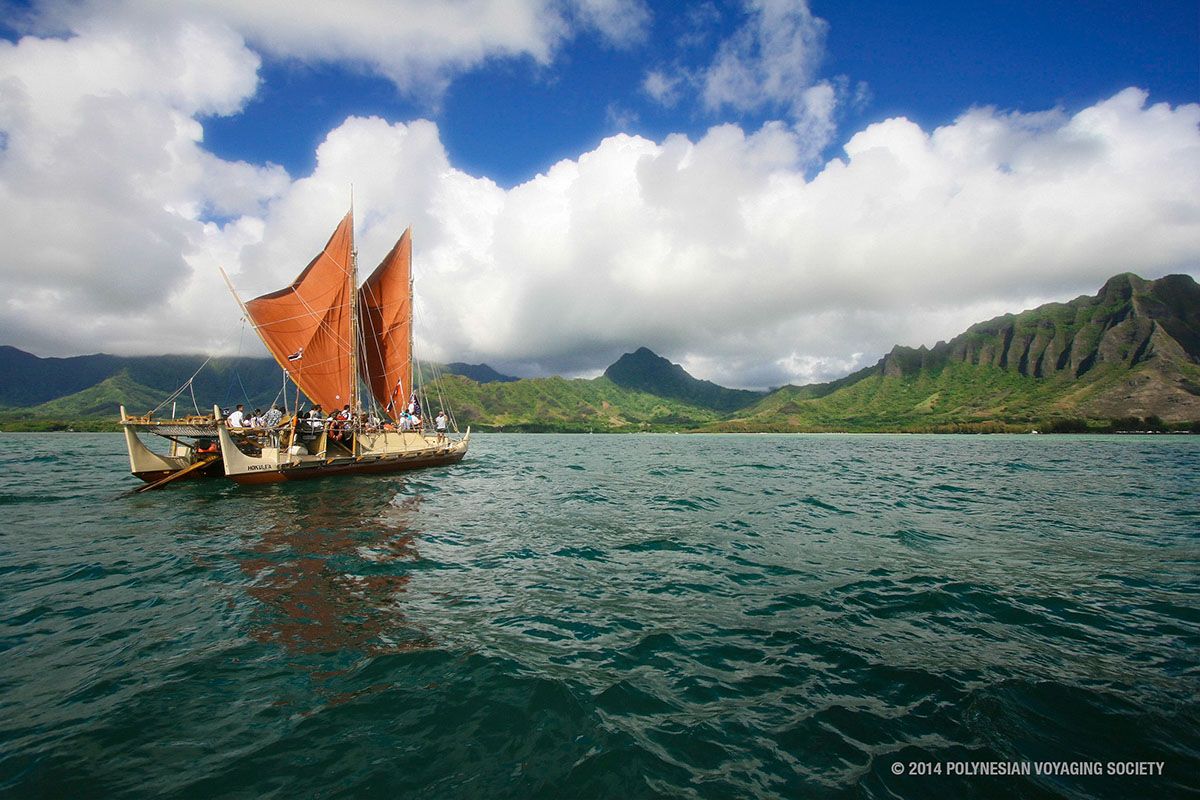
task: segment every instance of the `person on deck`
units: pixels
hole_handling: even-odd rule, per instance
[[[229,428],[241,428],[245,426],[245,416],[243,404],[238,403],[236,407],[235,411],[229,415],[226,421]]]
[[[342,410],[333,415],[331,419],[330,437],[336,441],[341,442],[348,440],[351,426],[352,414],[349,404],[346,404]]]
[[[437,435],[437,441],[440,443],[445,441],[446,437],[448,418],[444,410],[440,410],[435,420],[435,428]]]

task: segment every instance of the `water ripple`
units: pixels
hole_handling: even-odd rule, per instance
[[[120,492],[125,466],[120,437],[29,435],[0,451],[0,596],[7,611],[0,620],[0,792],[14,796],[551,798],[566,797],[1116,797],[1188,794],[1200,769],[1200,614],[1194,477],[1200,472],[1200,442],[1188,437],[656,436],[479,436],[463,465],[397,477],[249,488],[211,482],[138,496]],[[1023,761],[1165,761],[1166,772],[1156,779],[897,777],[894,762]]]

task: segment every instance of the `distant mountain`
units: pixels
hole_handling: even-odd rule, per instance
[[[1009,314],[972,326],[964,334],[926,351],[897,347],[878,365],[884,375],[908,375],[954,363],[988,367],[1011,374],[1040,379],[1047,385],[1069,389],[1075,410],[1087,416],[1155,415],[1175,420],[1200,418],[1200,296],[1200,286],[1188,275],[1174,275],[1150,282],[1128,272],[1109,279],[1096,296],[1083,296],[1067,303],[1052,303],[1015,315]]]
[[[948,343],[939,343],[925,356],[921,350],[896,347],[882,365],[888,374],[901,374],[923,362],[927,366],[938,361],[955,361],[996,367],[1031,377],[1043,378],[1065,375],[1079,379],[1092,369],[1107,364],[1131,368],[1156,361],[1200,364],[1200,288],[1190,276],[1175,275],[1149,282],[1127,272],[1109,279],[1096,296],[1082,296],[1067,303],[1052,303],[1015,315],[1009,314],[975,325]]]
[[[127,357],[99,354],[61,358],[41,358],[10,346],[0,346],[0,408],[29,408],[32,414],[76,416],[115,415],[119,404],[139,413],[150,410],[194,376],[192,389],[183,393],[176,403],[190,411],[194,394],[198,408],[207,412],[213,404],[227,406],[240,402],[252,407],[266,407],[279,398],[283,383],[280,370],[272,358],[214,357],[177,355]],[[440,371],[463,375],[482,383],[518,380],[501,374],[485,364],[474,365],[457,363],[446,365],[430,365]],[[112,405],[99,412],[95,399],[112,394]],[[126,394],[94,391],[101,387],[135,389]]]
[[[916,431],[1026,430],[1037,427],[1100,425],[1117,418],[1123,427],[1200,421],[1200,288],[1190,276],[1176,275],[1150,281],[1125,273],[1109,280],[1098,294],[991,319],[931,348],[896,346],[876,364],[830,383],[784,387],[768,394],[728,388],[690,376],[682,367],[644,348],[622,355],[597,379],[513,379],[485,365],[443,364],[438,403],[445,401],[462,427],[511,430]],[[205,359],[196,356],[122,357],[100,354],[61,359],[42,359],[11,347],[0,347],[0,421],[9,429],[37,420],[111,420],[120,402],[136,413],[151,409],[195,373]],[[194,390],[200,409],[237,402],[266,406],[283,386],[278,367],[271,359],[213,358],[196,377]],[[180,413],[190,409],[192,391],[179,396]]]
[[[765,393],[723,387],[709,381],[694,378],[681,367],[654,353],[644,346],[631,353],[626,353],[604,371],[604,376],[617,385],[629,389],[676,400],[692,405],[719,411],[730,411],[745,407],[761,399]]]
[[[473,365],[460,362],[454,362],[440,366],[443,372],[462,376],[482,384],[497,382],[514,382],[520,379],[516,377],[501,374],[486,364]]]
[[[154,408],[164,398],[160,391],[137,383],[129,375],[128,371],[123,371],[79,392],[40,404],[28,410],[31,416],[64,419],[76,417],[105,417],[114,418],[119,407],[124,404],[132,413],[140,413]]]
[[[455,375],[445,375],[441,381],[439,393],[446,401],[461,428],[471,424],[477,429],[492,429],[534,431],[611,431],[661,429],[693,429],[719,422],[722,415],[717,411],[617,385],[607,377],[588,379],[541,378],[483,384]]]
[[[239,402],[251,405],[268,405],[281,392],[282,382],[277,365],[269,358],[227,357],[211,358],[205,365],[206,357],[174,355],[127,357],[99,354],[62,358],[40,358],[10,346],[0,346],[0,407],[29,407],[73,395],[122,374],[130,381],[149,390],[158,392],[160,401],[195,375],[192,389],[179,398],[180,405],[191,404],[193,391],[199,407],[203,410],[215,403],[222,405]],[[126,402],[132,411],[136,406],[131,402]],[[115,404],[109,413],[116,414]]]
[[[83,390],[113,376],[121,370],[120,358],[102,354],[65,358],[41,358],[7,345],[0,347],[0,406],[29,406]]]
[[[1129,273],[1109,279],[1098,294],[1000,317],[974,325],[958,337],[930,348],[895,347],[874,366],[820,387],[784,387],[724,424],[733,429],[945,429],[993,422],[1019,424],[1074,417],[1098,420],[1131,417],[1158,417],[1169,422],[1200,420],[1200,288],[1190,276],[1175,275],[1149,282]]]

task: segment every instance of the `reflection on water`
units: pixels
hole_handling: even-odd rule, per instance
[[[121,436],[28,436],[19,448],[0,448],[0,651],[0,796],[51,797],[777,798],[782,797],[1178,797],[1194,795],[1200,750],[1196,568],[1200,437],[646,436],[481,436],[465,464],[402,475],[251,487],[204,481],[172,491],[113,498],[113,482],[126,458]],[[1164,763],[1160,776],[913,775],[908,764]]]
[[[253,580],[245,591],[258,602],[250,633],[256,641],[279,644],[293,653],[314,655],[350,651],[355,655],[374,656],[435,646],[426,632],[405,619],[403,595],[411,578],[409,570],[420,558],[411,524],[421,503],[421,495],[401,496],[394,481],[372,491],[344,492],[338,480],[319,487],[299,487],[294,491],[281,491],[268,508],[274,520],[238,560],[242,572]]]

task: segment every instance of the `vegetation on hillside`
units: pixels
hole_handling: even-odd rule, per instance
[[[1072,420],[1090,431],[1130,430],[1128,414],[1123,423],[1104,416],[1080,414],[1080,408],[1091,398],[1129,379],[1125,371],[1110,364],[1097,369],[1086,383],[1064,379],[1038,379],[990,366],[979,366],[960,362],[919,370],[912,374],[891,376],[878,372],[822,397],[809,397],[801,388],[785,387],[749,408],[709,426],[705,430],[734,431],[825,431],[988,432],[1061,431],[1065,420]],[[1191,421],[1177,420],[1176,428],[1188,428]],[[1148,417],[1165,426],[1156,415]]]
[[[762,397],[763,393],[739,389],[730,389],[711,382],[694,378],[681,367],[643,347],[623,355],[605,370],[604,376],[614,384],[634,391],[649,393],[693,406],[728,412],[750,405]]]
[[[479,430],[594,432],[650,430],[689,430],[717,421],[721,417],[717,412],[666,398],[621,387],[604,377],[589,380],[560,378],[528,379],[513,382],[480,384],[460,376],[446,374],[441,381],[440,391],[455,415],[460,428],[470,425]]]
[[[852,431],[962,432],[1184,430],[1200,427],[1200,287],[1188,276],[1173,276],[1150,282],[1128,274],[1111,278],[1098,294],[977,323],[959,336],[930,348],[896,347],[875,365],[830,383],[784,387],[768,394],[727,388],[691,377],[683,368],[643,348],[623,356],[597,379],[508,379],[485,365],[448,365],[429,400],[446,405],[463,429],[516,431]],[[0,367],[7,369],[0,391],[0,427],[6,430],[114,426],[119,403],[139,414],[154,407],[193,373],[203,359],[178,356],[127,358],[100,355],[65,359],[40,359],[12,348],[0,348]],[[269,359],[220,359],[211,361],[193,385],[199,404],[243,402],[265,406],[279,393],[279,370]],[[179,401],[190,407],[191,391]],[[44,397],[35,404],[20,398]]]

